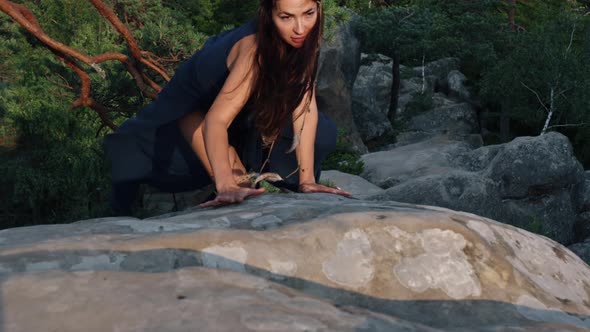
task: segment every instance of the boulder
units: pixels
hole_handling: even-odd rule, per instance
[[[368,198],[372,200],[395,200],[410,203],[440,206],[474,213],[548,236],[566,245],[581,239],[590,231],[590,222],[585,214],[580,214],[575,204],[579,186],[583,181],[583,168],[575,158],[567,138],[559,133],[551,133],[537,137],[521,137],[503,145],[487,146],[472,150],[469,144],[443,140],[439,137],[434,139],[362,156],[366,166],[362,176],[371,182],[383,188],[390,188],[383,193]]]
[[[576,238],[575,232],[576,218],[577,218],[572,205],[572,199],[569,190],[562,190],[551,193],[551,195],[532,195],[522,199],[512,199],[510,198],[502,199],[502,203],[495,212],[488,215],[491,218],[544,235],[563,244],[568,245],[574,243]]]
[[[363,64],[360,68],[353,87],[352,94],[352,110],[355,123],[364,142],[366,143],[384,136],[392,134],[393,130],[387,116],[389,110],[392,80],[392,60],[382,55],[368,56],[363,54],[362,59]]]
[[[584,169],[573,153],[573,149],[567,137],[557,132],[551,132],[544,135],[533,137],[519,137],[504,145],[502,149],[497,154],[485,171],[484,175],[501,184],[501,194],[503,199],[518,199],[530,196],[549,195],[553,192],[565,189],[571,189],[584,179]]]
[[[385,191],[383,189],[371,183],[359,176],[349,174],[334,170],[329,170],[327,171],[322,171],[321,176],[321,181],[326,181],[352,194],[356,198],[365,198]]]
[[[484,170],[491,162],[496,156],[503,148],[503,145],[490,145],[486,146],[483,146],[465,153],[457,156],[452,162],[459,168],[475,172]]]
[[[585,239],[590,238],[590,211],[586,211],[578,214],[577,217],[574,229],[575,235],[575,241],[582,241]]]
[[[446,137],[438,136],[422,142],[402,146],[386,151],[381,151],[363,155],[362,159],[365,165],[364,172],[360,175],[370,182],[380,187],[385,189],[418,177],[436,174],[443,174],[456,168],[453,162],[457,155],[461,155],[471,150],[471,147],[466,143],[448,140]]]
[[[412,77],[400,80],[400,89],[398,97],[398,103],[396,111],[396,119],[402,120],[406,120],[414,116],[416,111],[409,107],[416,99],[424,95],[430,96],[434,90],[436,80],[436,76],[427,76],[423,79],[422,77]]]
[[[352,30],[353,19],[339,26],[333,38],[324,42],[321,49],[318,66],[318,74],[316,86],[316,98],[319,110],[326,113],[335,122],[338,127],[346,131],[353,150],[362,154],[368,151],[358,132],[352,116],[352,87],[360,65],[360,42],[354,35]]]
[[[384,192],[370,197],[369,200],[382,201],[396,201],[437,206],[448,208],[461,211],[472,212],[477,211],[480,215],[491,217],[501,204],[501,201],[498,194],[499,188],[497,184],[489,179],[482,177],[478,173],[455,170],[450,170],[448,169],[437,174],[432,173],[428,175],[412,178],[400,184],[390,188]]]
[[[590,264],[590,239],[589,237],[586,241],[574,244],[568,247],[569,249],[577,255],[588,264]]]
[[[466,76],[458,70],[453,70],[449,72],[446,80],[448,85],[449,95],[460,100],[466,101],[471,99],[471,94],[465,85],[465,83],[467,80]]]
[[[243,331],[394,331],[495,331],[499,330],[582,331],[590,329],[590,267],[566,248],[549,239],[474,215],[444,209],[391,202],[368,202],[318,194],[274,194],[252,198],[241,204],[215,209],[197,209],[150,219],[116,218],[84,221],[68,225],[49,225],[0,231],[0,281],[3,287],[1,323],[4,331],[93,331]]]
[[[473,107],[467,103],[458,103],[434,109],[414,116],[409,121],[406,131],[415,131],[425,133],[431,136],[442,134],[446,134],[450,137],[458,139],[478,132],[479,124],[478,126],[477,114]]]
[[[590,171],[585,171],[583,181],[580,181],[576,198],[575,204],[577,212],[590,212]]]

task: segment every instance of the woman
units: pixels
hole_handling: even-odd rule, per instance
[[[240,202],[250,196],[262,194],[265,190],[251,188],[246,178],[247,170],[278,173],[286,180],[280,185],[302,192],[323,192],[350,196],[347,192],[317,184],[319,165],[335,145],[335,127],[327,117],[318,113],[314,85],[323,21],[321,3],[317,0],[261,0],[256,19],[240,27],[210,38],[199,52],[182,65],[154,102],[149,105],[136,117],[125,122],[117,132],[105,137],[105,147],[112,162],[113,208],[117,213],[128,213],[140,183],[148,183],[162,190],[174,192],[195,189],[214,182],[218,196],[200,206],[209,207]]]

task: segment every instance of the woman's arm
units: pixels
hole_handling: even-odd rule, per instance
[[[314,158],[316,133],[318,122],[318,110],[315,95],[315,87],[314,87],[308,111],[305,106],[307,98],[306,97],[294,113],[295,120],[293,124],[294,135],[301,133],[300,141],[296,148],[296,154],[299,165],[299,191],[308,193],[315,192],[320,192],[337,194],[345,196],[351,196],[351,194],[336,188],[329,187],[316,183],[314,173]]]
[[[211,167],[212,175],[218,194],[215,200],[204,203],[202,207],[216,206],[231,203],[240,202],[248,196],[262,193],[264,189],[255,189],[240,187],[235,180],[229,158],[230,149],[227,130],[237,115],[242,109],[252,92],[254,74],[252,70],[252,60],[254,56],[254,40],[247,37],[241,41],[236,59],[230,65],[230,73],[222,88],[205,117],[203,125],[203,136],[206,153]]]
[[[312,92],[313,92],[308,111],[305,106],[309,96],[305,96],[301,104],[293,114],[294,119],[293,128],[294,136],[300,135],[300,140],[295,151],[299,166],[299,184],[308,183],[315,183],[314,170],[314,152],[316,134],[318,119],[318,113],[315,95],[315,87]]]

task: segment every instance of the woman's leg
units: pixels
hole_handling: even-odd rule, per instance
[[[119,216],[128,215],[126,216],[132,215],[132,207],[134,202],[137,197],[137,194],[139,190],[140,182],[136,181],[126,182],[112,183],[112,189],[111,193],[110,202],[111,208],[114,214]]]
[[[285,153],[291,148],[293,137],[293,130],[291,125],[283,129],[283,131],[277,140],[269,159],[268,165],[264,171],[278,173],[284,178],[291,174],[284,182],[278,185],[283,185],[287,188],[294,191],[298,191],[299,179],[298,172],[294,171],[298,169],[298,163],[295,152]],[[328,116],[321,112],[318,112],[318,125],[316,131],[316,138],[314,148],[314,175],[317,182],[320,179],[321,165],[328,155],[335,150],[337,134],[336,125]]]
[[[210,177],[213,178],[213,172],[206,152],[203,134],[203,121],[205,117],[205,114],[201,112],[194,112],[188,114],[181,118],[178,122],[179,127],[182,134],[203,165]],[[242,182],[244,174],[246,176],[246,170],[234,147],[230,145],[228,153],[229,153],[229,159],[232,170],[237,183]]]

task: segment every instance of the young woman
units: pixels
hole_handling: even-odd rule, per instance
[[[326,116],[318,112],[314,88],[323,23],[321,2],[317,0],[260,0],[257,18],[243,26],[210,38],[200,51],[183,64],[161,92],[156,100],[139,113],[137,117],[126,121],[117,132],[105,137],[105,147],[112,164],[113,195],[111,200],[114,211],[128,214],[140,183],[148,183],[164,191],[176,192],[194,189],[214,183],[218,196],[200,206],[209,207],[240,202],[250,196],[262,194],[264,189],[252,189],[246,175],[249,171],[279,173],[285,180],[278,184],[298,192],[323,192],[349,196],[347,192],[317,184],[321,162],[335,146],[336,133],[335,126]]]

